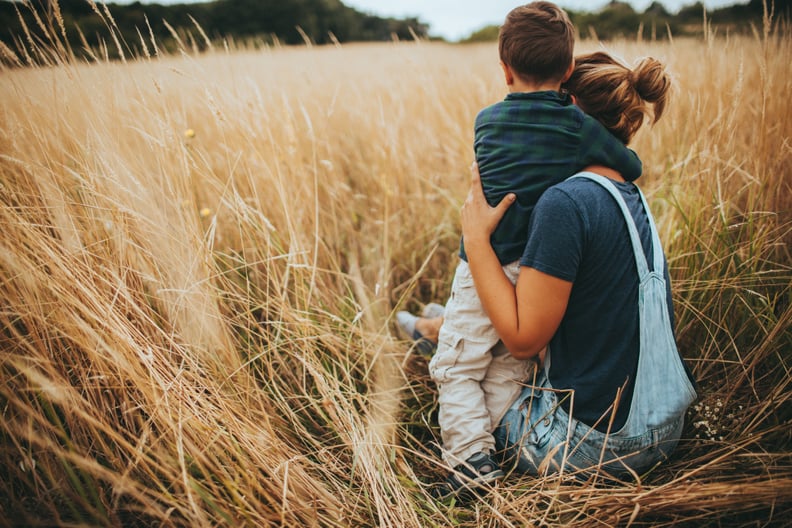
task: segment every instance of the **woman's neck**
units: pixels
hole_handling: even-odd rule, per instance
[[[585,168],[584,171],[591,172],[605,177],[618,182],[625,182],[624,178],[622,177],[620,173],[611,168],[599,165],[593,165]]]

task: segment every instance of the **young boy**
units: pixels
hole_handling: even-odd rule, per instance
[[[476,118],[474,147],[484,193],[493,207],[509,192],[518,195],[492,236],[492,245],[508,277],[515,283],[519,270],[519,259],[525,247],[529,218],[538,199],[545,190],[589,165],[603,165],[615,169],[631,182],[640,176],[642,168],[638,157],[599,123],[574,106],[569,96],[560,92],[560,87],[573,71],[574,28],[565,12],[551,2],[537,1],[511,10],[501,28],[499,42],[500,59],[509,93],[504,100],[482,110]],[[459,262],[439,334],[437,351],[428,366],[438,388],[439,420],[445,460],[454,470],[434,495],[444,498],[471,488],[486,487],[505,476],[492,455],[495,445],[492,433],[516,395],[504,387],[520,388],[516,383],[504,384],[506,380],[526,381],[532,364],[511,357],[502,345],[476,294],[462,241]]]

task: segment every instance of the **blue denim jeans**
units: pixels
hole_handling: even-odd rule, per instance
[[[681,434],[683,423],[683,416],[661,427],[649,430],[640,435],[625,437],[616,432],[609,434],[598,431],[571,417],[559,404],[559,398],[564,398],[565,392],[552,390],[543,371],[537,380],[537,385],[524,387],[520,395],[504,416],[494,434],[497,448],[506,452],[518,472],[541,476],[562,472],[584,478],[593,471],[603,471],[611,476],[618,477],[624,476],[632,471],[639,473],[666,459],[676,446]]]

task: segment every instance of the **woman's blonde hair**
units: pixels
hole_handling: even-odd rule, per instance
[[[576,97],[576,104],[585,112],[599,121],[620,140],[627,145],[642,125],[646,117],[652,117],[652,123],[656,123],[661,117],[668,101],[671,81],[662,63],[651,57],[644,58],[632,69],[615,59],[605,52],[596,52],[576,57],[574,70],[571,77],[561,86]],[[653,111],[648,110],[651,103]]]

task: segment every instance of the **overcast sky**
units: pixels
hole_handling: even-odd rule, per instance
[[[362,11],[386,17],[402,18],[415,16],[424,22],[430,24],[430,34],[444,37],[449,40],[454,41],[467,36],[474,31],[488,25],[500,25],[508,12],[514,7],[528,2],[531,0],[341,0],[344,4]],[[607,4],[609,0],[554,0],[557,4],[567,9],[589,11],[595,11]],[[738,4],[747,4],[749,0],[703,0],[703,4],[709,9]],[[694,4],[698,0],[659,0],[672,13],[677,12],[680,7]],[[199,2],[208,0],[140,0],[144,3],[158,3],[163,4]],[[637,11],[644,11],[653,0],[629,0]],[[134,0],[114,0],[120,3],[129,3]]]

